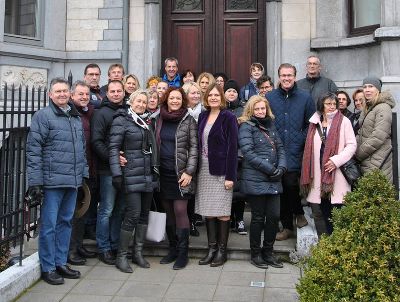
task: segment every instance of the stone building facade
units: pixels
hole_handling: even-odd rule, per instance
[[[151,75],[159,73],[162,67],[161,55],[163,44],[162,36],[163,4],[167,1],[155,0],[0,0],[0,82],[45,85],[53,76],[67,76],[71,70],[75,80],[82,77],[84,66],[92,61],[98,63],[102,70],[101,84],[107,82],[107,68],[111,63],[120,62],[126,67],[128,72],[136,74],[142,83]],[[298,67],[298,78],[305,76],[305,61],[310,54],[316,54],[321,58],[324,75],[334,80],[338,86],[350,91],[361,85],[362,79],[368,75],[377,75],[383,80],[385,89],[390,89],[400,100],[400,6],[398,0],[381,0],[378,15],[379,26],[368,33],[351,36],[349,30],[350,14],[349,3],[361,2],[356,0],[254,0],[246,2],[262,1],[265,6],[265,23],[267,57],[265,62],[267,73],[277,79],[277,68],[281,62],[289,62]],[[17,17],[31,20],[29,24],[12,22]],[[16,2],[20,4],[20,11],[14,7]]]

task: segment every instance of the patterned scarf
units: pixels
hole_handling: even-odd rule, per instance
[[[325,146],[323,154],[321,170],[321,197],[329,197],[333,190],[333,186],[335,178],[335,170],[331,172],[326,172],[324,168],[325,164],[329,161],[329,158],[337,154],[339,145],[340,129],[343,118],[343,116],[338,110],[333,117],[330,129],[325,141]],[[318,124],[310,123],[304,150],[302,166],[302,171],[300,181],[300,191],[302,196],[307,197],[311,189],[314,177],[314,153],[314,137],[318,127],[321,125]]]
[[[130,108],[128,108],[128,113],[132,118],[133,120],[136,124],[144,129],[149,130],[147,123],[136,113]]]

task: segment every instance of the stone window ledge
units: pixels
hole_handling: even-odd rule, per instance
[[[369,45],[379,43],[380,41],[391,40],[395,40],[400,39],[400,26],[396,27],[383,27],[376,29],[373,34],[356,37],[346,38],[337,37],[335,38],[316,38],[311,40],[311,49],[343,48],[348,48],[368,46]]]

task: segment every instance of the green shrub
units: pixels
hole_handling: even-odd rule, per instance
[[[5,246],[0,246],[0,272],[8,268],[8,263],[10,255],[10,250],[8,245],[3,245]]]
[[[357,188],[345,196],[345,206],[340,210],[334,210],[333,217],[334,233],[330,236],[323,236],[319,243],[312,248],[310,257],[305,261],[304,275],[300,280],[297,290],[301,301],[307,302],[350,301],[384,301],[391,302],[400,301],[400,204],[395,198],[395,190],[379,170],[367,174],[359,180]]]

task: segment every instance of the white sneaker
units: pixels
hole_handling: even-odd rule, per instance
[[[247,235],[247,231],[245,226],[244,221],[239,221],[238,224],[237,229],[237,233],[241,235]]]

